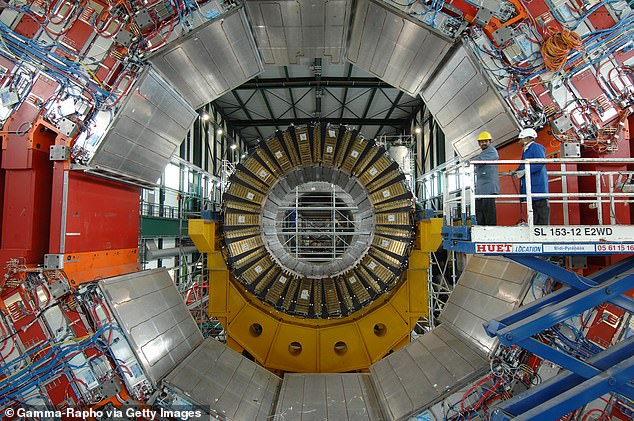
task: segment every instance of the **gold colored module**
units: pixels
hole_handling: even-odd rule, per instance
[[[345,128],[309,127],[281,131],[262,144],[236,169],[224,194],[221,222],[190,220],[190,236],[200,251],[208,254],[210,298],[209,314],[219,320],[227,333],[227,344],[239,352],[245,351],[264,367],[285,372],[344,372],[364,369],[409,342],[410,333],[419,317],[427,313],[427,273],[430,251],[435,251],[441,242],[441,219],[432,219],[414,223],[412,195],[402,173],[384,149]]]

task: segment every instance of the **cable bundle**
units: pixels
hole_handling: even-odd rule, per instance
[[[566,63],[569,52],[573,49],[580,50],[582,46],[582,38],[575,32],[564,28],[561,32],[557,32],[553,34],[547,39],[544,42],[541,47],[541,52],[545,66],[548,70],[556,72],[561,70]]]

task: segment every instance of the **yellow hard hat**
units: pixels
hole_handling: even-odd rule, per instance
[[[482,140],[492,140],[492,137],[490,133],[486,131],[484,131],[480,133],[477,140],[479,141]]]

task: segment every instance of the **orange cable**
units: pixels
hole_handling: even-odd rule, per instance
[[[547,39],[543,43],[541,47],[541,52],[544,62],[546,68],[551,71],[557,72],[563,69],[567,60],[568,54],[572,49],[579,50],[582,48],[582,41],[580,36],[577,33],[564,28],[561,32],[555,32]]]

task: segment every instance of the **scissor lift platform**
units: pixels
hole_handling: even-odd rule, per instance
[[[634,226],[630,225],[593,226],[585,225],[570,226],[560,225],[546,225],[536,226],[520,225],[518,226],[444,226],[443,231],[443,245],[445,249],[472,254],[499,255],[519,254],[524,255],[594,255],[634,254]]]

